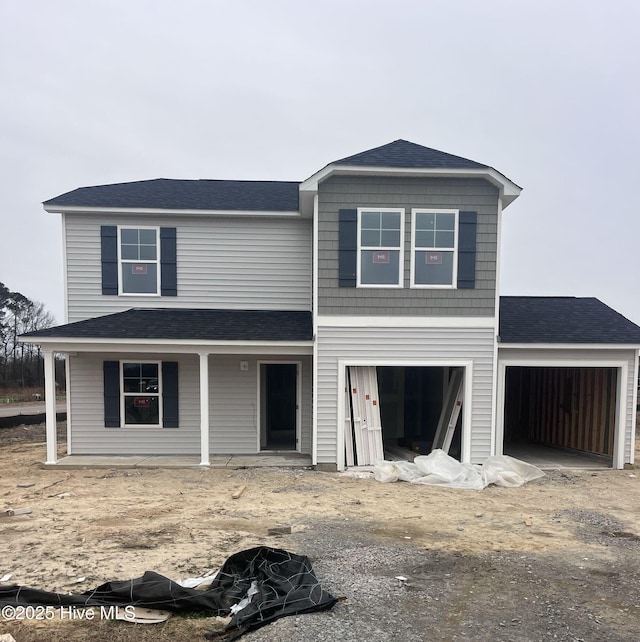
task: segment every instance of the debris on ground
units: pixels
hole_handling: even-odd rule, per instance
[[[481,465],[466,464],[455,459],[439,448],[424,456],[416,456],[413,462],[405,461],[379,461],[374,466],[374,476],[377,481],[385,483],[399,481],[405,481],[415,484],[435,485],[457,489],[473,489],[480,490],[492,484],[505,487],[518,487],[527,482],[544,476],[544,472],[535,466],[505,455],[498,455],[490,457]]]
[[[31,514],[32,510],[29,508],[18,508],[16,509],[8,509],[0,512],[0,517],[11,517],[15,516]]]
[[[246,488],[246,485],[243,485],[233,492],[231,496],[234,500],[240,498]]]
[[[291,526],[277,526],[268,529],[268,536],[274,536],[287,534],[291,534],[292,531]]]
[[[260,546],[234,554],[228,558],[205,590],[185,587],[170,579],[152,571],[145,572],[143,576],[132,580],[112,581],[80,594],[55,593],[33,588],[15,585],[0,587],[0,606],[4,610],[24,606],[48,606],[74,608],[103,607],[140,607],[185,614],[192,613],[213,616],[233,616],[223,631],[214,631],[207,635],[207,639],[235,640],[248,631],[257,629],[282,617],[330,609],[338,600],[324,590],[316,577],[308,557],[291,553],[285,550]],[[126,616],[125,621],[134,621]]]

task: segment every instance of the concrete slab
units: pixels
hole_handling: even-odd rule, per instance
[[[505,446],[505,454],[536,466],[543,470],[600,470],[612,468],[612,460],[604,457],[543,446],[537,444],[517,445]]]
[[[200,458],[196,456],[183,456],[178,455],[174,456],[149,456],[143,459],[135,465],[135,467],[146,468],[191,468],[198,467],[200,463]]]
[[[161,456],[126,456],[70,455],[65,457],[61,457],[56,464],[42,464],[47,468],[81,469],[86,468],[104,469],[109,468],[196,468],[200,467],[200,457],[191,455]],[[291,454],[244,455],[211,455],[210,460],[210,468],[216,468],[284,467],[311,467],[311,456],[293,453]]]
[[[114,456],[80,455],[70,455],[65,457],[60,458],[56,464],[42,464],[48,468],[65,468],[69,469],[90,468],[102,469],[103,468],[134,468],[146,458],[145,456]]]

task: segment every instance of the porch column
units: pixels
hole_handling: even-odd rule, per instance
[[[57,438],[56,415],[56,395],[55,378],[54,355],[53,351],[43,351],[44,361],[45,391],[46,427],[46,443],[47,453],[46,464],[56,464],[57,460]]]
[[[209,466],[210,463],[209,458],[209,367],[208,363],[209,357],[209,353],[199,353],[200,363],[200,417],[201,439],[201,466]]]

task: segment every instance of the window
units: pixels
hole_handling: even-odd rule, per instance
[[[158,228],[137,228],[119,227],[119,260],[120,264],[119,275],[120,294],[136,294],[157,295],[159,291],[159,280],[160,274],[158,256]]]
[[[121,362],[122,387],[122,414],[125,426],[158,426],[162,425],[161,416],[161,387],[160,366],[159,362]]]
[[[427,209],[413,209],[412,214],[412,245],[411,268],[411,287],[450,288],[455,287],[457,275],[458,227],[458,210],[446,209],[439,210]]]
[[[357,286],[362,287],[403,287],[403,273],[404,209],[358,208],[358,245]]]

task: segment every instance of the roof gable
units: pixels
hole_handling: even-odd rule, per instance
[[[533,297],[501,296],[500,301],[499,336],[501,344],[518,343],[566,343],[635,344],[640,346],[640,327],[623,316],[596,298],[560,297]]]
[[[480,169],[489,167],[477,162],[430,148],[403,139],[399,139],[390,143],[349,156],[333,162],[332,164],[373,167],[422,168],[455,168],[459,169],[472,168]]]

